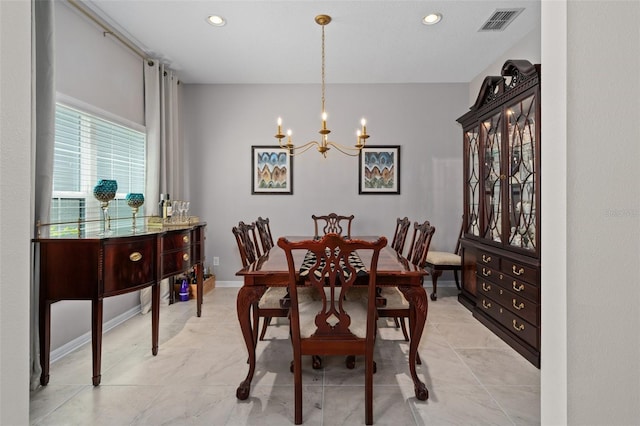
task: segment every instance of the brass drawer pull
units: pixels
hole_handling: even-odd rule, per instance
[[[189,237],[190,236],[187,235],[183,236],[183,242],[186,243],[184,244],[189,243]]]
[[[492,259],[491,256],[487,256],[484,254],[483,253],[482,258],[483,262],[487,263],[491,262]]]
[[[129,259],[133,262],[137,262],[142,259],[142,254],[139,252],[134,252],[129,255]]]
[[[486,309],[490,309],[492,307],[491,303],[487,303],[483,298],[482,303],[483,307]]]
[[[525,325],[523,324],[517,325],[517,323],[516,319],[513,319],[513,328],[517,331],[523,331],[525,329]]]
[[[512,299],[512,304],[515,309],[520,310],[524,308],[525,306],[526,305],[522,302],[518,304],[516,304],[516,298]]]
[[[515,280],[512,282],[512,286],[513,290],[520,292],[520,291],[524,290],[525,287],[524,284],[520,283],[519,285]]]
[[[486,284],[484,281],[482,284],[482,289],[486,292],[492,291],[491,290],[491,285],[486,285]]]
[[[491,270],[488,270],[483,267],[482,270],[482,275],[486,277],[491,276]]]
[[[189,254],[185,253],[183,255],[183,259],[184,261],[188,261],[190,257]]]
[[[513,265],[512,267],[512,271],[515,275],[519,276],[523,274],[526,271],[522,267],[518,269],[516,269],[516,265]]]

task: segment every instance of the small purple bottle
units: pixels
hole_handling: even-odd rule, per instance
[[[189,288],[188,279],[184,278],[181,283],[179,293],[179,297],[180,301],[188,301],[189,299]]]

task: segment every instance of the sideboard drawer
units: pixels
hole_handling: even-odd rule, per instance
[[[173,276],[185,271],[193,265],[192,252],[191,247],[182,250],[171,252],[166,252],[162,253],[162,278]]]
[[[166,234],[163,238],[163,251],[167,251],[185,248],[191,246],[192,242],[191,230],[181,232],[173,232]]]
[[[120,240],[113,244],[107,243],[104,246],[104,292],[105,296],[118,293],[128,289],[149,285],[154,282],[156,263],[156,240],[155,236],[147,236],[149,237],[132,238],[127,241]]]

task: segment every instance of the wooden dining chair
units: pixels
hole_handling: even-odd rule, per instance
[[[271,232],[270,227],[269,218],[264,219],[259,216],[255,223],[260,239],[261,244],[263,253],[267,253],[274,245],[274,243]]]
[[[302,355],[365,355],[365,423],[370,426],[373,422],[373,377],[374,369],[373,354],[376,330],[376,308],[375,303],[377,264],[380,251],[387,243],[386,237],[381,237],[375,242],[348,239],[334,233],[329,233],[320,239],[292,242],[283,237],[278,240],[278,244],[286,253],[289,275],[289,289],[291,300],[291,339],[293,348],[294,396],[295,424],[302,424]],[[357,250],[372,252],[371,261],[367,269],[366,287],[368,292],[367,304],[363,304],[360,300],[354,301],[345,300],[345,294],[356,282],[358,271],[352,263],[351,253]],[[299,266],[294,263],[293,251],[302,251],[315,254],[308,271],[306,283],[320,295],[319,300],[299,300],[298,294],[299,290],[298,285]]]
[[[437,300],[437,281],[444,271],[448,270],[453,271],[455,282],[459,292],[461,289],[459,281],[458,272],[462,269],[462,265],[460,252],[461,240],[463,229],[463,225],[461,225],[455,248],[453,252],[433,251],[429,251],[425,260],[425,266],[432,278],[433,290],[430,297],[433,301]]]
[[[411,330],[413,325],[409,303],[400,290],[396,287],[382,287],[379,294],[386,302],[385,306],[378,308],[379,317],[383,317],[399,319],[405,340],[409,341],[411,336],[407,331],[405,325],[405,319],[409,319],[409,330]],[[407,258],[413,265],[420,267],[424,267],[424,263],[428,253],[430,244],[435,231],[435,227],[431,226],[428,220],[421,224],[415,221],[413,234]],[[418,356],[418,363],[421,363]]]
[[[407,234],[410,227],[410,221],[407,216],[403,218],[397,218],[396,222],[396,226],[391,246],[398,254],[402,255],[404,248]]]
[[[410,227],[410,221],[407,216],[403,218],[397,218],[396,222],[396,226],[391,246],[398,255],[402,256],[404,249],[407,234]],[[394,321],[397,328],[401,328],[406,340],[408,340],[408,336],[405,324],[402,318],[396,317],[395,316]],[[379,288],[378,292],[379,294],[381,290]]]
[[[312,219],[314,220],[314,236],[317,238],[329,233],[334,233],[351,238],[351,227],[354,215],[347,216],[339,215],[335,213],[331,213],[327,215],[312,215]]]
[[[257,343],[258,338],[259,318],[264,318],[261,333],[260,331],[259,340],[263,340],[272,317],[282,317],[286,318],[288,315],[288,292],[286,287],[269,287],[260,299],[258,303],[253,306],[253,313],[254,323],[253,327],[254,335],[254,342]],[[246,224],[241,221],[237,227],[233,227],[232,232],[236,239],[243,266],[245,267],[256,261],[260,256],[255,231],[255,224]]]

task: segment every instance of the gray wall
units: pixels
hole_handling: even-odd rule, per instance
[[[568,417],[571,424],[637,424],[640,419],[640,212],[640,123],[640,25],[640,1],[616,1],[596,2],[568,1],[567,107],[567,236],[567,300]]]
[[[29,1],[0,1],[0,214],[0,425],[27,425],[29,420],[29,388],[30,258],[30,239],[32,235],[29,216],[31,211],[31,81],[31,6]]]
[[[186,85],[184,92],[184,128],[193,212],[208,223],[206,251],[207,261],[211,266],[214,255],[220,258],[220,266],[214,268],[218,282],[225,284],[240,283],[234,273],[241,268],[240,256],[231,229],[239,220],[253,221],[259,216],[270,218],[274,238],[284,235],[310,235],[313,231],[312,214],[335,212],[355,215],[352,233],[363,235],[382,234],[392,238],[396,218],[407,216],[413,221],[430,220],[437,228],[433,243],[434,249],[453,250],[459,229],[462,210],[462,159],[461,130],[455,119],[469,109],[467,84],[396,84],[392,85],[327,85],[326,98],[331,140],[350,145],[355,144],[355,133],[362,115],[368,119],[369,145],[401,145],[401,195],[358,195],[358,159],[330,150],[325,160],[315,149],[293,158],[294,195],[251,195],[251,145],[276,145],[276,117],[282,116],[284,129],[291,127],[296,144],[317,139],[320,122],[320,85]]]
[[[102,34],[102,30],[64,2],[58,1],[55,8],[56,90],[60,98],[72,98],[80,106],[91,108],[90,113],[106,114],[106,118],[116,117],[144,126],[143,72],[143,61],[113,38]],[[52,305],[51,314],[51,349],[55,350],[67,343],[90,332],[91,320],[91,303],[87,301],[62,301]],[[104,299],[104,323],[136,307],[140,302],[138,292],[127,294]]]

